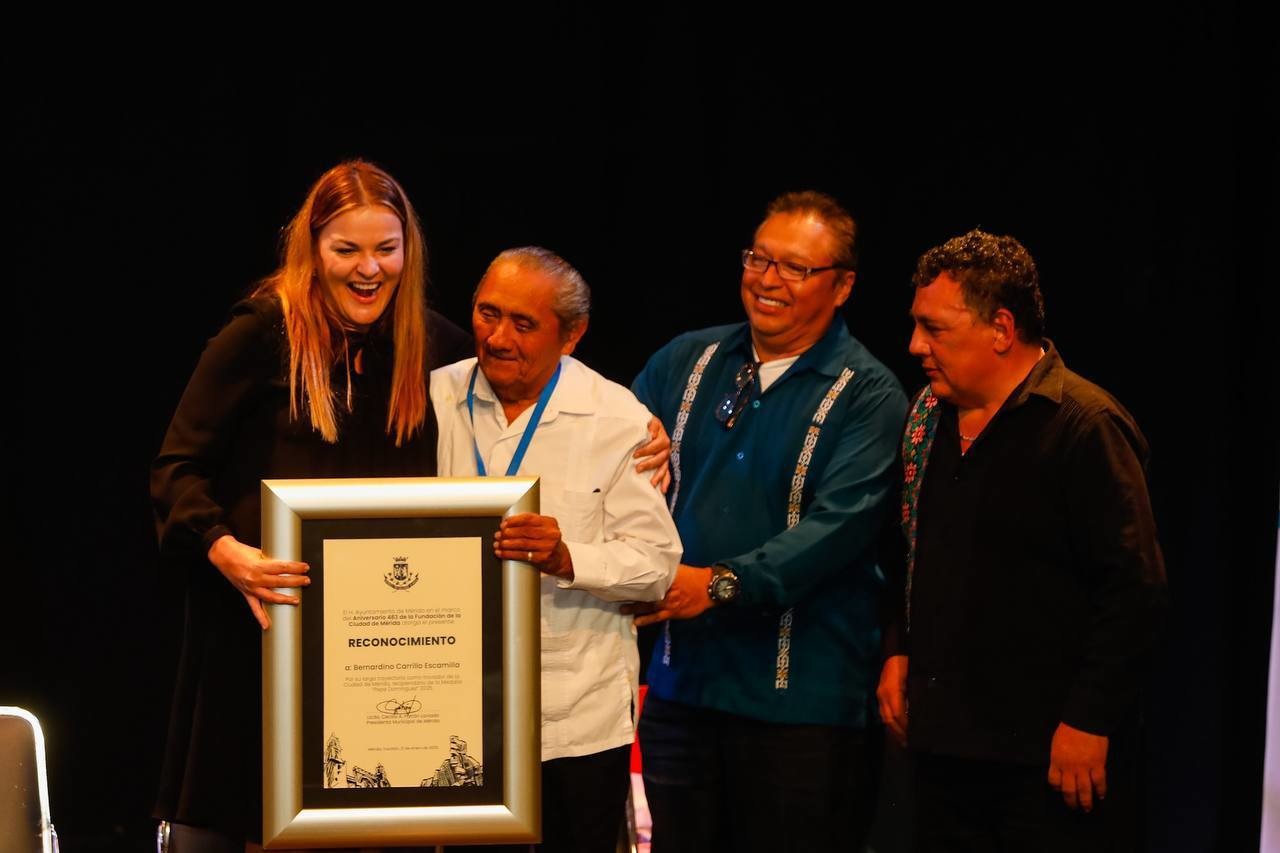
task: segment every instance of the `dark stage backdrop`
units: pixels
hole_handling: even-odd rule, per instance
[[[126,850],[145,846],[181,624],[180,598],[156,561],[146,468],[199,353],[234,301],[274,266],[277,234],[319,173],[343,157],[362,156],[383,164],[404,183],[426,226],[434,306],[465,326],[471,291],[488,260],[502,248],[535,242],[556,249],[579,267],[593,287],[597,307],[579,355],[607,375],[627,383],[651,352],[681,330],[740,319],[738,257],[771,196],[788,189],[819,187],[845,200],[862,224],[862,265],[846,318],[852,330],[914,390],[923,378],[906,352],[911,269],[920,251],[974,226],[1019,237],[1040,263],[1051,335],[1071,367],[1114,392],[1134,413],[1154,446],[1151,479],[1173,594],[1169,636],[1154,673],[1149,716],[1150,850],[1191,851],[1256,848],[1277,492],[1272,354],[1274,303],[1256,275],[1275,222],[1238,215],[1261,199],[1274,154],[1248,148],[1260,107],[1240,98],[1228,15],[1207,4],[1049,21],[1017,36],[967,35],[975,21],[938,22],[926,39],[918,21],[818,20],[701,25],[676,12],[649,11],[624,32],[581,12],[563,12],[502,40],[488,27],[423,30],[408,57],[386,21],[371,46],[327,45],[296,60],[269,62],[275,44],[204,51],[175,46],[79,53],[71,85],[26,70],[8,75],[24,123],[12,172],[30,191],[17,194],[19,277],[7,290],[12,395],[7,497],[12,555],[6,571],[0,702],[27,705],[45,721],[54,814],[68,850]],[[893,831],[881,849],[902,849]]]

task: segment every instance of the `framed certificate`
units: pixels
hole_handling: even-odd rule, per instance
[[[539,577],[527,564],[498,560],[492,554],[492,537],[504,515],[539,511],[537,478],[459,478],[272,480],[262,482],[263,550],[270,557],[308,562],[311,581],[297,606],[271,606],[272,627],[263,639],[263,836],[265,849],[536,842],[540,833],[540,758]]]

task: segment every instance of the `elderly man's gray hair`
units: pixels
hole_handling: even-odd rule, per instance
[[[552,308],[565,331],[588,319],[590,312],[590,288],[577,270],[560,256],[548,249],[536,245],[503,250],[491,263],[481,281],[496,267],[504,263],[513,263],[522,269],[540,272],[550,277],[557,282],[557,289]],[[478,284],[473,299],[473,305],[479,290]]]

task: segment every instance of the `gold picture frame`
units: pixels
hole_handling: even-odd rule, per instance
[[[315,649],[313,617],[307,610],[307,600],[324,573],[315,563],[317,530],[334,529],[395,531],[411,524],[448,532],[453,525],[490,525],[493,530],[505,515],[540,511],[538,478],[478,478],[425,478],[266,480],[261,483],[263,552],[272,559],[299,560],[312,553],[311,584],[306,590],[280,589],[303,598],[299,606],[270,605],[271,628],[263,637],[263,845],[266,849],[531,842],[540,838],[540,587],[538,574],[527,563],[491,560],[500,567],[501,584],[486,586],[485,629],[489,636],[484,669],[485,715],[500,768],[483,771],[488,788],[485,802],[440,801],[450,789],[406,787],[344,792],[316,790],[316,783],[303,770],[324,759],[307,756],[319,748],[304,735],[316,733],[313,715],[304,720],[304,691],[314,698],[315,678],[304,675],[304,648]],[[315,802],[346,793],[360,803]],[[490,661],[498,659],[501,677],[490,671]],[[392,804],[377,804],[383,793],[396,799]],[[499,683],[501,696],[492,700],[489,692]],[[501,634],[500,644],[491,638],[494,628]],[[314,661],[307,661],[306,672],[315,672]]]

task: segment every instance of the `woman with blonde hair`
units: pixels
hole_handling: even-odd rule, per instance
[[[426,253],[417,218],[402,188],[385,171],[365,161],[338,164],[319,178],[285,232],[281,266],[233,309],[228,324],[209,342],[182,397],[151,471],[161,550],[185,569],[186,603],[184,637],[156,816],[171,823],[171,851],[240,851],[260,840],[261,824],[260,640],[270,621],[263,604],[294,604],[297,600],[272,589],[307,585],[307,565],[264,558],[260,550],[259,481],[263,478],[429,476],[436,473],[437,428],[426,391],[430,367],[474,354],[468,335],[425,307]]]

